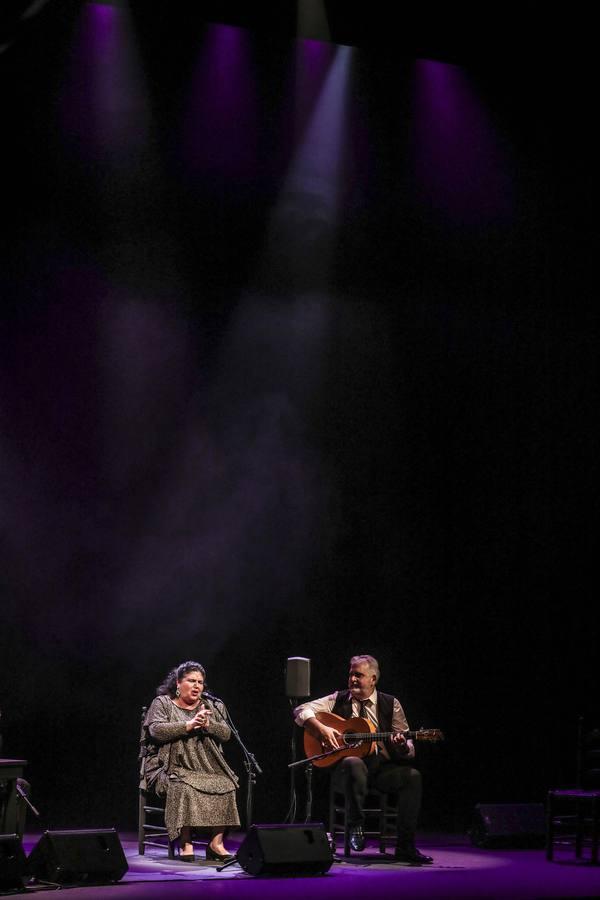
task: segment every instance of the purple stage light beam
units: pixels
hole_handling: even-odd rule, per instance
[[[62,93],[61,108],[62,128],[66,138],[84,158],[109,159],[114,163],[134,163],[140,150],[147,144],[151,122],[151,117],[146,87],[129,11],[125,8],[88,2],[82,9],[66,82]]]
[[[214,24],[205,34],[193,80],[184,127],[183,146],[184,161],[188,171],[199,176],[217,174],[236,178],[250,175],[255,171],[258,154],[257,106],[254,65],[250,35],[243,29]]]
[[[466,72],[457,66],[429,60],[418,60],[415,65],[414,96],[415,121],[414,130],[414,188],[417,201],[422,208],[458,226],[475,227],[507,221],[513,213],[513,187],[509,152],[492,124],[490,115],[484,106]]]
[[[321,290],[329,281],[344,179],[347,126],[352,48],[333,46],[305,40],[300,45],[296,62],[295,107],[297,115],[294,131],[297,137],[297,142],[269,222],[265,249],[261,263],[261,279],[269,278],[269,271],[277,272],[279,281],[289,279],[288,287],[300,293],[307,288]],[[304,105],[307,94],[315,97],[313,108],[308,116]],[[315,94],[315,78],[323,77],[319,93]]]
[[[343,174],[344,139],[347,127],[349,74],[353,50],[348,47],[334,47],[307,40],[300,43],[298,54],[298,72],[296,88],[296,109],[302,111],[302,97],[313,92],[315,78],[326,76],[303,135],[298,133],[298,144],[284,183],[282,194],[291,189],[303,188],[306,184],[319,185],[319,193],[332,211],[337,210],[341,181]]]

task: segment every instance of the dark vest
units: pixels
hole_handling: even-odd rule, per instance
[[[377,711],[378,729],[382,732],[392,732],[392,722],[394,699],[393,695],[386,694],[382,692],[378,691],[377,702]],[[332,712],[346,719],[352,717],[352,696],[349,690],[338,691]],[[386,740],[385,745],[390,757],[395,762],[403,763],[407,762],[403,758],[390,743]]]

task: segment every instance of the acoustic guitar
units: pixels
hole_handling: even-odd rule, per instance
[[[334,764],[344,757],[349,756],[356,756],[361,758],[375,752],[375,744],[393,736],[394,732],[377,732],[373,724],[367,719],[356,717],[345,719],[333,713],[319,712],[316,716],[317,720],[326,726],[334,728],[341,733],[341,741],[343,745],[340,749],[325,751],[320,739],[312,735],[305,729],[304,734],[304,748],[306,756],[316,767],[326,767]],[[438,729],[421,729],[414,731],[407,731],[403,732],[405,738],[416,741],[439,742],[444,740],[444,734]]]

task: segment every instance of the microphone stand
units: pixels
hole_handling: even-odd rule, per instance
[[[288,766],[290,773],[290,808],[286,817],[285,822],[289,819],[291,823],[295,823],[296,813],[295,767],[309,763],[305,771],[306,791],[305,824],[310,822],[312,814],[312,782],[313,766],[309,764],[318,756],[307,759],[296,760],[296,726],[292,725],[291,752],[292,761]],[[292,709],[297,706],[301,698],[295,697],[289,698]]]
[[[284,822],[294,823],[296,816],[296,791],[294,771],[290,769],[290,805],[287,813]],[[291,745],[291,753],[292,765],[296,759],[296,728],[295,723],[292,724]],[[298,697],[289,697],[289,701],[292,711],[298,704]]]
[[[244,744],[226,706],[220,698],[206,692],[206,697],[216,703],[220,703],[226,720],[244,755],[244,766],[246,770],[247,776],[246,811],[246,826],[248,830],[252,822],[253,808],[253,790],[256,783],[256,775],[264,774],[255,757]],[[232,859],[219,866],[215,870],[219,872],[237,862],[237,854],[235,854]]]
[[[335,748],[330,750],[329,750],[288,764],[288,768],[291,768],[297,766],[305,765],[314,761],[319,760],[340,752],[340,750],[345,748]]]
[[[20,785],[17,782],[16,787],[16,791],[19,796],[27,805],[35,815],[36,817],[40,818],[40,812],[36,808],[31,802],[27,796],[27,795]]]

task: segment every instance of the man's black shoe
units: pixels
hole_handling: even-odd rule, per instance
[[[428,865],[433,863],[433,858],[420,852],[416,847],[397,847],[395,851],[395,861],[414,866]]]
[[[364,850],[366,841],[365,840],[365,836],[361,825],[351,827],[350,833],[350,845],[353,850],[358,852]]]

